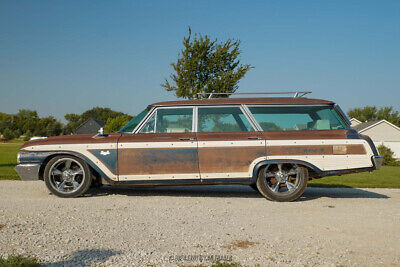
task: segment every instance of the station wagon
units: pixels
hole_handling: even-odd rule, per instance
[[[75,197],[83,194],[92,186],[102,184],[120,186],[206,185],[238,184],[251,186],[267,199],[277,201],[291,201],[300,197],[306,188],[308,180],[327,176],[376,170],[380,168],[382,159],[370,138],[350,128],[350,122],[338,105],[331,101],[307,98],[296,92],[295,97],[214,98],[207,99],[160,102],[150,105],[135,117],[117,133],[101,133],[94,135],[68,135],[28,141],[20,149],[16,169],[22,180],[43,180],[52,194],[62,197]]]

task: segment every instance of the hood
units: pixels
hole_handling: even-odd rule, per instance
[[[121,135],[120,133],[114,133],[104,136],[99,136],[92,134],[79,134],[73,135],[55,136],[42,139],[32,140],[27,142],[22,145],[20,149],[22,149],[30,146],[47,145],[70,144],[83,144],[102,143],[106,143],[115,142],[116,143]]]

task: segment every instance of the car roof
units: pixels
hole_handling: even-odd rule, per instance
[[[154,103],[150,106],[174,106],[197,105],[218,105],[241,104],[278,104],[301,105],[329,104],[334,104],[334,102],[326,100],[318,99],[314,99],[299,97],[296,98],[292,97],[274,97],[270,98],[216,98],[212,99],[190,100],[168,101]]]

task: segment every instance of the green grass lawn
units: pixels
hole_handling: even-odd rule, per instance
[[[23,144],[19,143],[0,143],[0,180],[16,180],[20,179],[16,172],[13,168],[17,163],[17,153],[19,149],[19,147]]]
[[[381,169],[372,173],[367,172],[338,176],[327,177],[310,181],[308,186],[329,187],[349,187],[372,188],[400,188],[400,167],[383,166]],[[20,179],[13,168],[17,163],[17,152],[22,143],[5,143],[0,145],[0,180],[15,180]]]
[[[348,187],[371,188],[400,188],[400,167],[387,166],[383,166],[380,170],[377,170],[371,173],[367,172],[357,173],[344,175],[340,176],[336,176],[326,177],[309,181],[308,185],[316,187]]]

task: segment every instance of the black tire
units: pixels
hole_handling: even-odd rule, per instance
[[[256,184],[250,184],[249,186],[254,190],[258,192],[259,192],[259,191]]]
[[[66,198],[70,198],[77,197],[84,194],[90,187],[92,182],[92,175],[89,167],[86,162],[76,157],[67,155],[60,155],[62,156],[57,156],[51,159],[47,164],[44,171],[44,180],[47,187],[51,193],[59,197]],[[55,179],[63,180],[62,175],[58,174],[60,178],[53,178],[56,176],[50,174],[51,170],[53,173],[54,165],[60,162],[61,165],[63,161],[70,161],[75,164],[76,168],[82,169],[82,173],[74,175],[74,180],[76,175],[79,175],[80,182],[76,189],[76,190],[70,192],[66,191],[58,190],[54,187],[57,187]],[[69,167],[71,168],[72,163]]]
[[[296,176],[299,180],[298,185],[293,191],[285,194],[277,193],[272,190],[267,184],[267,180],[264,175],[265,170],[268,166],[260,169],[258,176],[257,183],[256,183],[258,190],[263,196],[269,200],[273,201],[282,202],[288,202],[293,201],[299,198],[304,192],[307,186],[308,178],[309,178],[308,173],[308,169],[304,167],[297,166],[298,170],[298,175]],[[279,188],[278,191],[279,192]]]

